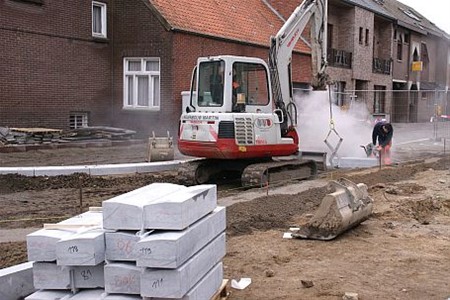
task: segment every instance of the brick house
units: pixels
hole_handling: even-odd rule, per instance
[[[235,1],[180,0],[176,1],[158,0],[84,0],[76,2],[44,0],[5,0],[0,3],[0,126],[19,127],[45,127],[67,129],[71,127],[104,125],[134,129],[142,136],[150,135],[152,131],[163,136],[167,130],[176,136],[182,101],[181,92],[189,89],[192,69],[198,56],[225,54],[251,56],[267,59],[270,36],[275,34],[300,1],[257,0]],[[409,76],[409,60],[399,64],[394,58],[396,51],[395,31],[410,30],[408,23],[396,15],[398,8],[390,9],[389,3],[399,3],[394,0],[329,0],[329,71],[338,91],[354,93],[358,90],[382,91],[378,93],[357,94],[359,99],[363,99],[371,113],[392,113],[391,96],[388,91],[396,87],[405,74]],[[307,87],[311,80],[311,56],[307,38],[301,38],[293,54],[293,79],[295,87]],[[428,53],[435,53],[441,59],[450,60],[448,39],[427,33],[426,38],[438,42],[436,47],[426,40]],[[424,71],[419,82],[435,83],[449,82],[450,70],[448,63],[446,70],[430,65],[427,76]],[[414,121],[414,119],[395,119],[395,121]]]
[[[45,127],[66,129],[70,127],[88,125],[102,125],[120,127],[137,130],[141,135],[149,135],[153,131],[158,134],[165,134],[166,130],[176,135],[181,108],[181,92],[189,89],[192,69],[198,56],[225,54],[251,56],[267,59],[270,36],[275,34],[284,22],[276,7],[277,1],[269,2],[254,0],[235,2],[142,0],[88,1],[61,3],[49,0],[4,0],[0,4],[0,56],[8,64],[1,64],[1,83],[0,126],[19,127]],[[296,83],[308,84],[311,79],[311,61],[308,46],[300,41],[293,56],[293,78]],[[278,5],[293,12],[297,1],[290,1],[290,5]]]
[[[108,124],[111,119],[111,63],[110,30],[104,32],[101,28],[94,35],[91,21],[92,17],[93,1],[74,2],[42,0],[15,1],[5,0],[0,3],[0,126],[19,127],[35,127],[68,128],[70,121],[88,113],[93,124]],[[110,5],[110,1],[105,1],[96,6],[96,11],[101,10]],[[110,23],[110,14],[108,20],[103,19],[103,23]]]
[[[393,106],[393,119],[397,122],[427,122],[435,114],[435,110],[438,105],[442,113],[450,114],[450,96],[445,92],[450,84],[450,36],[441,30],[415,10],[395,0],[383,0],[380,4],[394,16],[396,20],[394,27],[393,44]],[[414,68],[415,61],[421,65],[421,70]]]
[[[353,102],[363,103],[370,114],[390,114],[391,98],[388,92],[392,84],[391,59],[392,47],[391,40],[394,18],[391,14],[372,1],[354,0],[329,0],[328,19],[328,60],[329,64],[328,73],[335,84],[336,96],[336,104],[348,109]]]

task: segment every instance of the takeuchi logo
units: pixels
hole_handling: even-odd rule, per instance
[[[272,119],[268,118],[257,118],[255,121],[256,128],[257,127],[261,129],[265,129],[270,128],[273,126],[273,122]]]

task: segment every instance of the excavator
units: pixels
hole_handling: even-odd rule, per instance
[[[189,156],[206,158],[189,164],[180,172],[186,183],[200,184],[210,181],[217,174],[226,171],[240,175],[242,185],[248,187],[259,186],[285,179],[305,179],[317,174],[317,163],[326,153],[307,152],[309,156],[320,157],[319,160],[305,158],[299,150],[299,136],[297,130],[297,108],[293,98],[291,71],[292,52],[306,25],[312,19],[311,38],[313,65],[313,73],[316,74],[313,85],[319,89],[326,89],[326,44],[327,0],[305,0],[293,13],[275,36],[271,38],[268,64],[259,58],[225,55],[199,58],[193,72],[191,84],[190,104],[183,113],[180,120],[178,147],[181,153]]]
[[[297,130],[297,108],[293,98],[291,67],[292,52],[304,29],[311,19],[311,46],[314,78],[312,84],[314,89],[326,90],[328,81],[325,71],[327,65],[326,54],[327,0],[304,0],[295,10],[276,35],[271,38],[268,64],[259,58],[225,55],[199,58],[192,74],[190,103],[180,120],[178,147],[182,154],[202,158],[183,165],[178,175],[187,184],[202,184],[212,180],[217,175],[226,171],[239,175],[243,187],[267,186],[279,180],[304,179],[314,176],[317,172],[318,159],[306,159],[305,152],[299,150],[299,136]],[[372,200],[367,192],[367,186],[344,180],[330,182],[329,187],[335,190],[324,198],[315,215],[292,235],[292,237],[328,240],[333,238],[368,218],[372,211]],[[324,166],[326,160],[323,153],[308,152],[308,156],[316,158],[321,156]]]

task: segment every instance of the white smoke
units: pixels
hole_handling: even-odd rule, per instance
[[[332,149],[335,148],[339,141],[339,135],[343,140],[336,154],[340,157],[367,157],[360,145],[366,145],[371,142],[372,129],[373,129],[366,106],[362,103],[353,102],[348,111],[343,111],[337,106],[332,103],[332,118],[334,122],[334,128],[336,132],[330,130],[330,104],[328,96],[328,91],[314,91],[297,95],[295,100],[298,108],[298,130],[300,138],[300,150],[308,151],[326,151],[329,158],[331,151],[324,141],[326,138]],[[330,133],[327,139],[328,132]]]

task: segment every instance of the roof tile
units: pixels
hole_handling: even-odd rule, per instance
[[[178,30],[244,42],[268,47],[270,43],[270,36],[275,35],[282,26],[283,22],[270,8],[263,0],[247,0],[243,1],[225,0],[220,1],[216,0],[178,0],[174,1],[162,0],[148,0],[168,23],[174,30]],[[300,40],[296,48],[297,51],[301,51],[305,53],[310,53],[310,49],[304,42]]]

